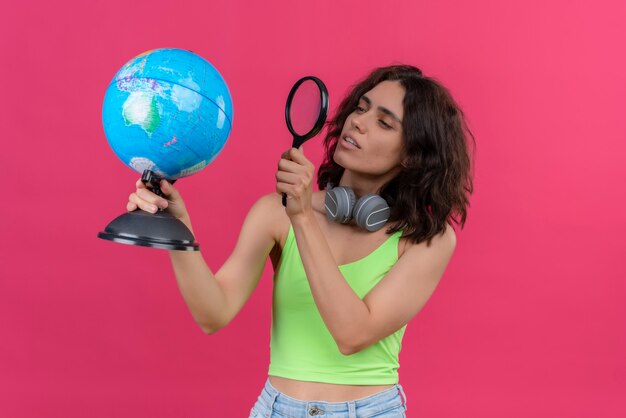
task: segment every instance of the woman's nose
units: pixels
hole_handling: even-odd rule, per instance
[[[364,124],[362,118],[361,120],[361,115],[353,115],[351,122],[352,127],[362,133],[363,131]]]

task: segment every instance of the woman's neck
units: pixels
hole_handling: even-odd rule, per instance
[[[357,199],[369,193],[378,194],[381,188],[398,174],[397,172],[390,172],[380,176],[365,176],[346,170],[345,170],[337,186],[349,187],[353,190]]]

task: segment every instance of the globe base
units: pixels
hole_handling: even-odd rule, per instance
[[[200,248],[193,235],[184,223],[167,212],[160,210],[155,214],[138,209],[134,211],[122,214],[108,224],[104,231],[97,233],[99,238],[119,243],[128,244],[160,249],[187,251],[198,251]]]

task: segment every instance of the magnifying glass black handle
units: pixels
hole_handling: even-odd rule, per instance
[[[328,90],[322,81],[318,78],[314,76],[307,76],[298,80],[289,93],[285,109],[285,116],[287,127],[294,137],[292,145],[293,148],[298,148],[306,141],[319,133],[325,122],[328,112]],[[292,125],[291,118],[291,104],[296,92],[305,81],[313,81],[319,90],[320,110],[314,125],[308,132],[297,132]],[[283,193],[282,198],[282,203],[285,208],[287,204],[287,197],[286,193]]]
[[[292,143],[292,148],[298,148],[307,140],[303,138],[305,137],[295,136],[294,136],[294,139]],[[283,192],[282,197],[282,203],[284,207],[286,207],[287,201],[287,194]]]

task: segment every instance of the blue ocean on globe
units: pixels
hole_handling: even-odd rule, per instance
[[[120,69],[107,88],[103,104],[102,117],[105,134],[112,149],[124,163],[139,173],[149,169],[162,178],[173,180],[196,173],[212,162],[224,147],[232,128],[233,112],[232,100],[228,87],[220,73],[207,60],[192,52],[179,49],[155,49],[136,56]]]

